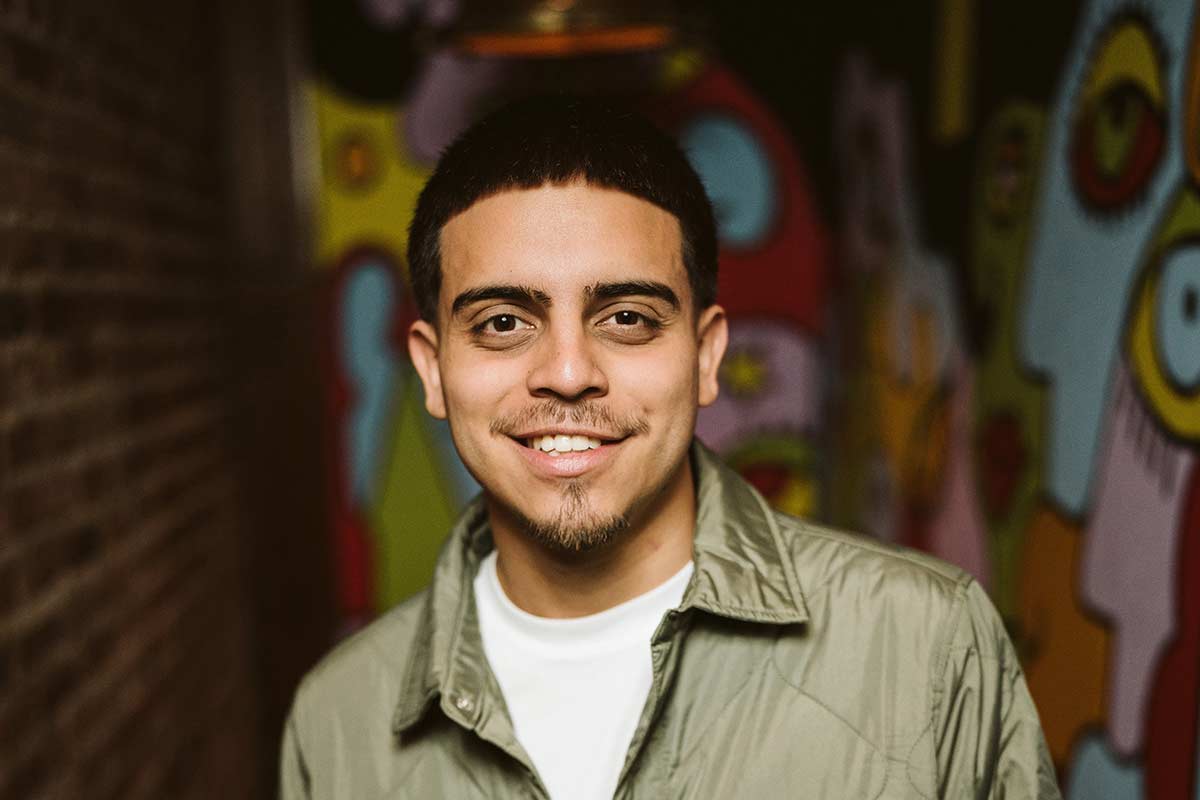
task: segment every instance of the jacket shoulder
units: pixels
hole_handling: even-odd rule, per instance
[[[840,593],[866,592],[885,600],[906,596],[916,601],[937,606],[947,612],[961,603],[974,580],[969,573],[929,554],[866,536],[806,521],[778,512],[774,512],[784,545],[789,551],[806,600],[818,596],[835,586]]]
[[[306,718],[352,715],[371,707],[384,707],[390,714],[398,698],[401,684],[408,669],[408,663],[422,625],[427,591],[422,591],[398,605],[340,643],[322,658],[303,678],[296,693],[293,713],[300,718]]]

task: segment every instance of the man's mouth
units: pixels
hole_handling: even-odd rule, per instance
[[[521,450],[523,456],[534,472],[545,478],[576,478],[601,467],[609,462],[619,450],[619,446],[633,434],[622,434],[609,435],[596,430],[580,431],[566,431],[543,428],[539,430],[517,432],[508,436]]]
[[[598,449],[604,443],[601,439],[584,435],[560,434],[546,434],[527,438],[523,440],[527,447],[536,450],[540,450],[554,456],[564,453],[577,452]]]
[[[591,433],[583,434],[551,431],[514,435],[509,438],[531,450],[538,451],[551,456],[556,456],[597,450],[604,446],[617,444],[623,441],[627,436],[602,436]]]

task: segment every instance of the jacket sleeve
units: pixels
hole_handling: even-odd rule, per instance
[[[945,644],[933,686],[933,713],[939,797],[1016,800],[1027,798],[1062,800],[1038,716],[1015,653],[997,612],[982,588],[973,580],[961,586],[944,640]]]
[[[290,716],[285,724],[280,760],[279,787],[279,800],[310,800],[310,778],[301,748],[294,713]]]

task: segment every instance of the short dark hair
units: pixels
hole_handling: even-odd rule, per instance
[[[480,200],[507,190],[536,188],[546,184],[561,185],[581,181],[594,186],[618,190],[650,202],[674,215],[680,223],[683,259],[696,308],[704,308],[715,302],[717,275],[717,238],[712,208],[701,181],[676,142],[641,115],[628,108],[597,99],[559,96],[525,99],[499,109],[476,122],[443,152],[434,172],[421,193],[409,230],[408,259],[411,282],[419,314],[426,320],[435,321],[441,284],[440,235],[445,223]]]

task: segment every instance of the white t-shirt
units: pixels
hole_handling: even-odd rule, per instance
[[[650,640],[666,612],[679,605],[694,566],[691,562],[663,584],[642,595],[594,615],[569,619],[552,619],[535,616],[517,608],[505,594],[497,578],[495,550],[484,559],[473,583],[484,651],[501,688],[518,738],[554,800],[611,799],[652,682]]]

